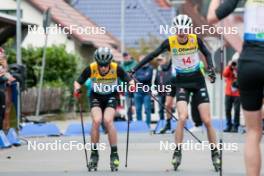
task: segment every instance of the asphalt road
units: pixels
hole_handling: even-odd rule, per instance
[[[168,176],[176,175],[183,176],[209,176],[220,175],[214,171],[211,161],[209,150],[201,151],[189,150],[183,152],[183,156],[182,163],[177,172],[174,171],[172,165],[170,164],[173,151],[171,150],[160,150],[160,144],[167,141],[172,145],[173,139],[173,135],[169,134],[163,135],[139,134],[131,134],[129,149],[128,166],[129,167],[125,168],[125,158],[126,136],[125,134],[119,134],[119,141],[118,148],[121,164],[118,172],[111,172],[109,164],[110,160],[109,157],[110,153],[106,135],[102,135],[100,142],[106,146],[105,150],[100,151],[100,159],[97,172],[92,172],[88,173],[85,163],[84,156],[84,152],[81,150],[74,149],[70,151],[60,150],[32,150],[34,149],[28,150],[28,145],[23,145],[19,147],[13,147],[9,149],[0,150],[0,176],[80,176],[84,175],[99,176],[109,176],[113,175],[118,176],[161,176],[159,175]],[[230,151],[224,151],[223,160],[223,176],[239,176],[245,175],[245,169],[243,159],[244,135],[240,134],[224,134],[224,143],[234,143],[238,150]],[[54,137],[32,138],[28,138],[28,142],[45,145],[44,144],[57,142],[62,143],[70,143],[70,141],[82,142],[81,136],[77,136],[75,137]],[[185,133],[185,142],[195,142],[191,136]],[[206,136],[203,132],[197,134],[202,140],[206,140]],[[264,150],[263,143],[262,141],[262,150]]]

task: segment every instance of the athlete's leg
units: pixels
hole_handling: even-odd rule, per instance
[[[166,121],[165,126],[161,129],[159,133],[164,134],[162,133],[166,133],[166,131],[171,129],[171,120],[172,116],[171,116],[173,105],[173,103],[174,97],[170,96],[166,96],[165,101],[165,106],[167,110],[166,111]]]
[[[263,99],[262,103],[263,101],[262,110],[262,117],[264,123],[264,120],[264,97]],[[264,94],[264,92],[262,93]],[[264,124],[263,122],[263,126]],[[264,130],[264,126],[263,127]],[[264,95],[263,95],[263,96],[264,96]]]
[[[246,135],[245,154],[245,159],[247,174],[249,176],[258,176],[260,175],[261,163],[261,158],[260,143],[262,135],[262,125],[261,110],[257,111],[248,111],[244,110],[245,121],[246,125]]]
[[[241,92],[241,101],[245,120],[246,130],[245,154],[245,160],[247,175],[250,176],[258,176],[260,175],[261,165],[261,158],[260,143],[262,136],[262,119],[261,115],[262,101],[262,93],[261,86],[257,85],[256,85],[250,89],[250,87],[245,87],[244,80],[243,80],[239,83],[242,83],[242,88],[247,88],[245,89],[241,89],[240,94]]]
[[[171,116],[173,105],[173,103],[174,97],[170,96],[166,96],[166,100],[165,105],[167,110],[166,113],[166,119],[169,120],[172,118]]]
[[[102,118],[102,110],[100,106],[99,108],[98,100],[96,99],[90,99],[92,100],[91,103],[92,108],[91,109],[92,123],[91,136],[91,140],[92,146],[91,151],[90,158],[88,166],[89,171],[93,169],[96,171],[99,158],[98,145],[100,133],[99,130],[101,124]]]
[[[172,82],[171,87],[172,88],[171,92],[168,92],[166,96],[165,105],[167,110],[168,110],[170,111],[166,111],[166,118],[168,122],[169,122],[172,117],[171,114],[173,109],[174,101],[174,97],[176,97],[176,93],[177,89],[175,85],[176,84]]]
[[[246,170],[248,176],[259,176],[261,167],[261,158],[260,143],[262,135],[262,121],[261,112],[263,96],[263,92],[264,82],[263,77],[264,69],[264,62],[262,61],[263,55],[254,52],[250,53],[248,48],[245,48],[241,55],[238,64],[238,80],[240,91],[240,98],[243,109],[245,121],[246,129],[245,157]],[[255,62],[244,61],[243,58],[246,57],[251,57],[260,58],[259,63]]]
[[[189,95],[190,95],[189,91],[184,88],[181,88],[181,87],[176,90],[176,95],[177,101],[176,105],[178,112],[178,117],[177,126],[175,132],[175,140],[176,146],[175,150],[173,154],[172,161],[172,165],[174,166],[174,170],[178,170],[177,169],[181,163],[182,155],[182,147],[180,144],[182,143],[183,139],[183,135],[185,123],[188,116],[188,105]]]
[[[115,107],[116,109],[115,104],[113,107],[112,105],[114,104],[110,103],[106,108],[104,112],[104,123],[107,129],[108,133],[108,138],[111,149],[110,160],[110,166],[113,172],[113,169],[118,167],[119,165],[119,159],[117,147],[117,132],[115,128],[114,123]]]
[[[218,170],[221,169],[221,159],[219,151],[219,148],[215,147],[217,146],[216,134],[215,130],[212,125],[211,120],[210,107],[210,103],[208,103],[204,102],[206,103],[201,103],[198,107],[200,114],[200,115],[205,126],[207,130],[207,132],[208,140],[210,144],[214,144],[214,147],[213,145],[211,149],[210,147],[211,153],[212,162],[216,171],[220,171]]]
[[[212,125],[211,121],[211,117],[209,95],[205,83],[204,86],[203,86],[199,89],[194,92],[194,95],[197,96],[197,100],[199,105],[198,104],[198,109],[202,120],[207,130],[207,134],[209,142],[212,143],[216,144],[216,133]]]
[[[200,113],[201,118],[207,130],[207,134],[209,142],[212,143],[216,144],[216,133],[212,125],[211,121],[210,104],[208,103],[201,103],[198,107],[198,109]]]
[[[262,112],[262,128],[263,126],[262,130],[264,131],[264,97],[263,99]],[[263,96],[264,96],[264,95],[263,94]]]
[[[107,107],[104,112],[104,124],[108,132],[108,137],[110,145],[112,146],[117,144],[117,134],[113,121],[114,121],[115,109],[111,107]]]
[[[185,89],[179,89],[182,91],[177,92],[177,104],[176,104],[178,112],[178,120],[176,129],[175,134],[175,140],[176,146],[175,150],[173,154],[172,161],[172,165],[174,166],[174,170],[178,170],[177,169],[181,163],[182,155],[182,147],[180,144],[182,143],[183,139],[183,135],[185,123],[188,116],[188,105],[189,93],[184,90]],[[179,97],[182,97],[182,99],[179,99]]]
[[[91,111],[92,121],[91,139],[92,144],[97,144],[99,141],[99,130],[102,120],[102,109],[99,107],[92,107]]]
[[[176,144],[182,143],[183,139],[183,135],[185,123],[187,118],[188,118],[188,105],[189,95],[190,95],[189,91],[184,88],[178,88],[176,92],[177,92],[176,94],[177,102],[176,106],[178,111],[178,120],[175,134],[175,138]]]
[[[178,101],[177,104],[178,116],[178,120],[175,134],[175,138],[176,144],[182,143],[183,139],[183,135],[185,123],[188,116],[188,105],[187,101]]]
[[[202,126],[202,121],[199,113],[197,101],[197,96],[193,95],[192,97],[191,95],[191,100],[190,105],[191,103],[191,111],[192,119],[195,125],[195,127],[199,127]]]

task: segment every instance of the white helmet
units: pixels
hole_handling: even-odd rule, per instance
[[[237,62],[240,56],[240,55],[237,51],[232,57],[232,62]]]
[[[177,15],[175,18],[174,16],[173,22],[173,26],[180,29],[187,29],[191,27],[192,27],[193,23],[192,24],[192,19],[187,15],[184,14],[181,14]]]

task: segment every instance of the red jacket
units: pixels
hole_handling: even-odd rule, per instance
[[[231,66],[227,66],[224,70],[223,75],[226,79],[225,78],[226,83],[225,94],[228,96],[240,96],[239,91],[238,89],[232,86],[235,81],[237,81],[237,75],[234,74],[234,70],[237,74],[237,69],[235,70],[232,69]]]

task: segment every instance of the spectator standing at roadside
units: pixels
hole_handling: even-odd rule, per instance
[[[172,73],[170,65],[171,64],[167,62],[165,57],[161,56],[157,58],[158,65],[157,72],[155,78],[155,85],[164,86],[168,84],[171,78]],[[160,103],[159,106],[159,116],[160,120],[164,120],[164,115],[165,117],[164,110],[166,99],[166,92],[158,92],[158,99]]]
[[[144,108],[146,116],[146,122],[150,127],[151,119],[151,97],[149,94],[149,92],[144,92],[143,89],[138,88],[134,94],[136,110],[137,120],[141,121],[143,120],[142,115],[142,108],[144,104]],[[150,90],[152,79],[153,73],[153,69],[151,65],[149,64],[147,64],[135,72],[135,76],[138,81],[144,85],[149,87]],[[140,56],[139,61],[141,61],[144,57],[145,56]]]
[[[122,67],[124,71],[129,72],[137,65],[137,61],[129,54],[126,52],[124,53],[123,54],[123,60],[124,60],[122,64],[121,63],[121,67]],[[134,99],[133,93],[127,92],[125,94],[125,99],[126,105],[128,108],[126,114],[127,112],[127,115],[128,119],[132,120],[132,113],[133,115],[132,107]],[[132,104],[131,106],[129,105]]]
[[[0,48],[0,130],[4,129],[3,128],[3,122],[5,117],[6,109],[6,92],[7,84],[9,84],[15,80],[15,78],[9,73],[8,72],[8,67],[6,57],[3,48]]]
[[[228,65],[224,70],[223,75],[225,78],[226,83],[225,94],[225,106],[226,114],[227,126],[224,132],[238,132],[238,128],[240,124],[240,96],[238,87],[237,76],[237,63],[239,56],[238,52],[237,54],[236,52],[233,56],[232,60],[230,61]],[[234,106],[234,121],[232,124],[232,109]]]

